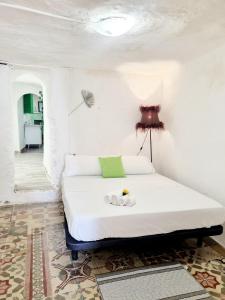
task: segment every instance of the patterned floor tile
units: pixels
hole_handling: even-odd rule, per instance
[[[11,228],[10,224],[8,224],[4,225],[0,224],[0,243],[3,243],[9,234],[11,229]]]
[[[64,300],[71,299],[84,300],[101,300],[96,284],[95,275],[143,266],[161,264],[167,262],[180,262],[203,287],[207,289],[214,298],[225,300],[225,250],[210,238],[206,239],[203,247],[197,248],[195,240],[189,240],[182,243],[174,243],[169,247],[165,245],[152,245],[144,249],[116,249],[98,250],[79,253],[79,259],[75,262],[71,260],[71,253],[66,247],[64,229],[64,216],[62,203],[46,203],[42,204],[8,206],[0,210],[0,299],[24,300]]]
[[[0,206],[0,226],[5,226],[3,225],[7,226],[7,225],[9,226],[11,222],[12,218],[13,210],[13,206]]]
[[[92,300],[101,300],[101,298],[97,287],[96,285],[90,288],[79,289],[77,296],[77,299]]]
[[[25,299],[25,288],[24,290],[25,282],[25,273],[26,255],[25,255],[20,252],[21,253],[13,252],[5,252],[3,257],[0,260],[0,299],[16,299],[20,300]]]

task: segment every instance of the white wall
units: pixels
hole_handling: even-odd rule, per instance
[[[223,48],[180,67],[175,77],[169,76],[164,78],[164,97],[162,105],[162,113],[161,117],[165,123],[166,129],[158,138],[157,156],[155,161],[156,165],[160,172],[205,194],[225,204],[225,136],[224,132],[225,124],[225,48]]]
[[[52,179],[53,184],[60,186],[61,181],[60,181],[62,172],[64,167],[64,160],[65,154],[69,152],[68,145],[69,136],[68,119],[68,104],[71,97],[72,90],[71,85],[72,79],[70,70],[57,68],[55,69],[51,69],[50,74],[49,90],[48,92],[49,98],[46,103],[48,112],[46,121],[48,122],[49,126],[48,128],[49,132],[46,138],[48,138],[48,147],[47,151],[48,155],[45,163],[49,166],[49,173]]]
[[[59,188],[61,175],[63,168],[64,156],[68,151],[68,109],[67,104],[71,95],[71,78],[69,70],[61,69],[46,69],[18,68],[11,70],[11,77],[9,67],[0,66],[0,147],[0,203],[5,201],[16,202],[28,202],[32,200],[37,201],[50,201],[58,199],[59,195],[57,192],[42,192],[36,191],[28,193],[14,193],[14,154],[16,135],[15,124],[17,124],[16,110],[17,106],[11,99],[18,99],[23,95],[24,91],[14,97],[10,97],[13,92],[13,85],[18,81],[28,80],[28,83],[37,83],[43,87],[43,95],[45,131],[44,134],[45,140],[44,163],[53,185]]]
[[[12,100],[10,92],[11,91],[10,86],[11,88],[10,81],[10,68],[7,66],[0,65],[0,201],[9,201],[11,196],[13,192],[14,184],[14,167],[13,144],[13,137],[12,114]]]
[[[140,119],[141,115],[138,108],[142,104],[150,104],[154,100],[156,104],[161,101],[162,93],[162,84],[158,77],[142,75],[125,74],[117,72],[89,71],[75,71],[73,73],[73,94],[70,98],[69,111],[72,111],[74,107],[82,101],[81,90],[86,89],[93,92],[96,103],[91,109],[83,105],[69,117],[70,135],[70,152],[81,154],[137,154],[144,136],[142,132],[136,135],[135,125]],[[145,151],[148,156],[149,146],[146,145]]]
[[[15,140],[14,146],[15,151],[21,151],[25,146],[25,136],[24,131],[25,133],[24,126],[24,114],[23,101],[23,97],[20,97],[16,104],[16,102],[13,104],[17,106],[17,119],[15,119]]]

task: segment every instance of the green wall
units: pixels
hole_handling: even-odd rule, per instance
[[[27,94],[23,95],[23,103],[24,113],[33,113],[33,94]]]

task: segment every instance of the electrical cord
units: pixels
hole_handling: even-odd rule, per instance
[[[147,138],[148,134],[149,131],[147,131],[142,144],[140,148],[138,154],[137,152],[137,156],[140,154],[143,149],[145,143]]]

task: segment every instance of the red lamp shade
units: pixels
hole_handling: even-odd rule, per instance
[[[144,131],[147,129],[164,129],[164,124],[159,119],[158,114],[160,110],[160,106],[159,105],[155,106],[140,106],[140,110],[142,114],[141,121],[135,125],[137,130],[140,129]]]

